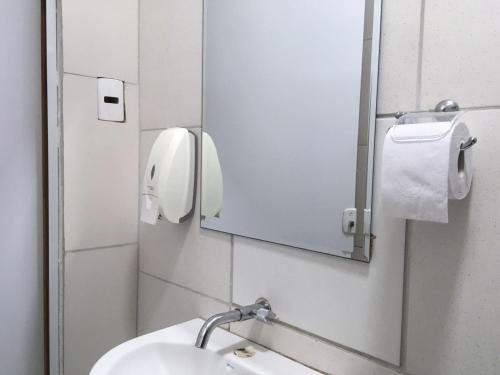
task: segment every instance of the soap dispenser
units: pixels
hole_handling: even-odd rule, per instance
[[[195,194],[196,150],[196,136],[188,130],[183,128],[170,128],[161,132],[154,143],[149,156],[144,176],[141,203],[141,221],[155,225],[158,219],[164,218],[173,223],[180,223],[186,220],[192,213],[194,208]]]

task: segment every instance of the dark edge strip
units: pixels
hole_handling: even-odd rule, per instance
[[[43,325],[44,365],[43,363],[44,374],[49,375],[50,367],[49,347],[50,343],[49,338],[49,274],[49,226],[48,183],[48,122],[47,99],[47,51],[46,18],[47,10],[46,0],[41,0],[40,5],[40,14],[41,18],[40,27],[40,38],[41,94],[41,116],[42,156],[42,187],[43,227],[42,231],[43,265]]]

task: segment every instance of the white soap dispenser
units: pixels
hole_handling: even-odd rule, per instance
[[[173,223],[180,223],[187,219],[192,213],[194,205],[195,195],[196,149],[196,136],[185,128],[169,128],[160,133],[151,149],[144,176],[141,207],[141,221],[154,225],[157,223],[158,218],[164,218]]]

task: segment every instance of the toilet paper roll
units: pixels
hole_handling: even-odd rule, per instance
[[[448,199],[463,199],[469,192],[473,174],[471,149],[461,150],[461,146],[470,138],[467,126],[462,122],[454,124],[447,122],[435,122],[393,126],[388,132],[385,138],[382,165],[382,199],[384,210],[393,216],[411,219],[447,223],[448,219]]]

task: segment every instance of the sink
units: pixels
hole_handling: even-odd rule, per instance
[[[222,329],[218,328],[214,331],[205,350],[195,348],[194,343],[199,330],[204,323],[203,319],[195,319],[130,340],[114,348],[101,357],[91,370],[90,375],[223,375],[319,375],[319,373],[280,355]]]

